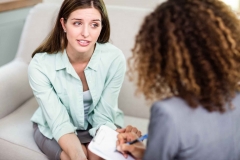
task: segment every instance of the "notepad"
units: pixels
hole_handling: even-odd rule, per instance
[[[97,134],[90,143],[88,147],[90,151],[103,158],[107,160],[134,160],[134,158],[133,157],[129,155],[127,159],[120,153],[118,152],[116,152],[116,144],[118,132],[104,125],[100,127],[97,133]]]

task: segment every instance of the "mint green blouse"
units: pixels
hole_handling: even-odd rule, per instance
[[[30,120],[37,123],[40,131],[43,135],[51,139],[53,138],[57,141],[65,134],[87,129],[89,123],[94,127],[88,131],[94,137],[97,129],[102,125],[106,125],[115,130],[116,128],[115,124],[123,127],[123,112],[118,109],[118,98],[126,70],[126,60],[121,50],[109,43],[103,44],[97,43],[93,54],[87,66],[84,71],[92,99],[92,103],[89,109],[87,121],[84,118],[83,87],[80,79],[69,61],[66,51],[54,54],[40,53],[36,54],[31,61],[28,70],[29,82],[39,106]]]

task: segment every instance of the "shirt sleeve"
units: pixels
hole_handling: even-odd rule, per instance
[[[149,127],[148,132],[148,138],[147,145],[143,160],[160,160],[158,159],[165,160],[173,160],[177,154],[179,146],[177,145],[179,144],[178,139],[177,128],[175,123],[173,117],[171,117],[167,110],[163,106],[159,105],[161,103],[156,103],[152,106],[151,111],[151,115]]]
[[[64,134],[71,133],[75,132],[76,129],[70,121],[70,120],[69,116],[65,107],[61,102],[56,93],[48,77],[44,68],[37,58],[35,58],[39,55],[34,55],[37,56],[33,58],[28,68],[28,74],[29,82],[39,106],[41,108],[44,118],[52,132],[53,136],[56,141],[58,141],[60,137],[64,135]]]
[[[118,128],[114,125],[117,115],[118,113],[119,115],[118,104],[118,98],[120,91],[124,78],[126,70],[126,60],[123,54],[115,59],[110,67],[109,76],[105,83],[105,86],[100,99],[94,110],[94,113],[92,117],[92,124],[93,128],[89,130],[90,135],[95,136],[96,131],[101,125],[105,125],[115,130]]]

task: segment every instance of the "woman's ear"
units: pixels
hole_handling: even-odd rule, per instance
[[[60,20],[62,27],[64,31],[65,33],[66,31],[66,30],[64,18],[61,18]]]

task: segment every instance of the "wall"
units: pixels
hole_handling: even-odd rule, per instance
[[[164,1],[166,0],[104,0],[105,4],[108,5],[116,5],[127,6],[132,7],[149,8],[153,8],[159,3]],[[43,2],[52,3],[62,3],[62,0],[43,0]]]
[[[0,66],[1,66],[9,62],[14,59],[16,53],[18,48],[18,45],[21,34],[25,20],[26,17],[31,7],[25,7],[27,8],[18,9],[10,11],[2,12],[0,12],[0,58]]]

